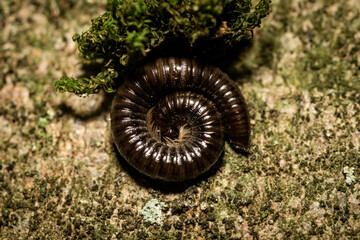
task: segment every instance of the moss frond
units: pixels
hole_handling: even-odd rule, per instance
[[[117,72],[113,69],[107,69],[97,74],[95,77],[76,79],[71,77],[67,77],[63,76],[59,81],[55,82],[55,87],[58,91],[63,92],[70,92],[82,97],[89,96],[87,95],[92,94],[99,93],[101,89],[106,92],[110,93],[114,92],[113,86],[114,82],[112,81],[118,76]]]

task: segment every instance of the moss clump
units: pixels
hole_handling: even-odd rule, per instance
[[[103,59],[104,63],[103,70],[94,78],[78,80],[66,77],[61,78],[56,84],[56,88],[60,91],[68,91],[79,95],[95,93],[102,89],[108,92],[112,92],[117,73],[114,69],[118,71],[126,70],[140,63],[147,57],[154,55],[175,54],[188,56],[217,57],[225,53],[228,48],[242,39],[251,37],[253,28],[260,26],[261,19],[268,15],[270,10],[270,0],[261,0],[254,6],[251,0],[169,0],[165,1],[159,0],[108,0],[108,11],[101,16],[93,19],[91,28],[81,34],[75,34],[72,39],[77,42],[82,57],[87,60]]]
[[[63,77],[55,83],[56,89],[61,92],[71,92],[76,94],[80,96],[87,96],[88,94],[92,94],[100,92],[100,89],[110,93],[115,91],[112,87],[113,83],[113,79],[117,77],[117,72],[112,68],[104,68],[103,71],[98,73],[97,76],[88,78],[83,78],[79,80],[75,79],[76,78]]]

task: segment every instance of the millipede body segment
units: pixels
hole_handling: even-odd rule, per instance
[[[111,115],[111,126],[113,138],[119,152],[129,164],[142,173],[154,178],[170,181],[182,181],[194,178],[208,170],[218,159],[223,149],[225,138],[236,148],[246,150],[249,145],[250,129],[248,112],[246,103],[236,83],[218,68],[213,66],[199,63],[195,60],[180,58],[160,58],[130,72],[125,82],[117,91],[112,104]]]

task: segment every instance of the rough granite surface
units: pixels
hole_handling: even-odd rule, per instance
[[[178,184],[168,184],[148,179],[130,168],[117,154],[111,140],[109,118],[110,95],[100,94],[85,98],[54,92],[53,82],[63,75],[78,77],[90,73],[97,65],[81,62],[76,45],[72,40],[72,35],[89,27],[90,19],[104,12],[105,1],[85,0],[7,0],[0,2],[0,239],[360,239],[360,5],[358,0],[273,0],[271,15],[264,20],[261,28],[257,29],[252,40],[244,44],[244,49],[227,71],[238,83],[249,105],[252,129],[252,146],[250,155],[237,154],[227,144],[222,158],[214,169],[197,180]]]

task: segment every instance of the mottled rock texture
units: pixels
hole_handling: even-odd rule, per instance
[[[63,75],[78,77],[90,73],[99,66],[80,61],[72,35],[89,27],[90,19],[104,12],[105,2],[99,3],[93,0],[72,1],[42,0],[7,0],[0,3],[0,239],[253,239],[357,239],[360,235],[360,153],[360,6],[358,0],[331,0],[301,1],[273,0],[271,15],[263,21],[262,28],[257,29],[252,40],[245,42],[236,60],[225,70],[237,81],[249,105],[252,128],[252,153],[247,156],[236,153],[227,145],[222,159],[212,171],[196,181],[173,185],[150,180],[133,170],[117,155],[110,138],[109,117],[109,105],[112,96],[103,94],[80,98],[74,95],[54,92],[53,83]],[[153,199],[157,199],[162,211],[160,223],[145,222],[143,207]],[[344,168],[353,170],[355,181],[345,182]]]

